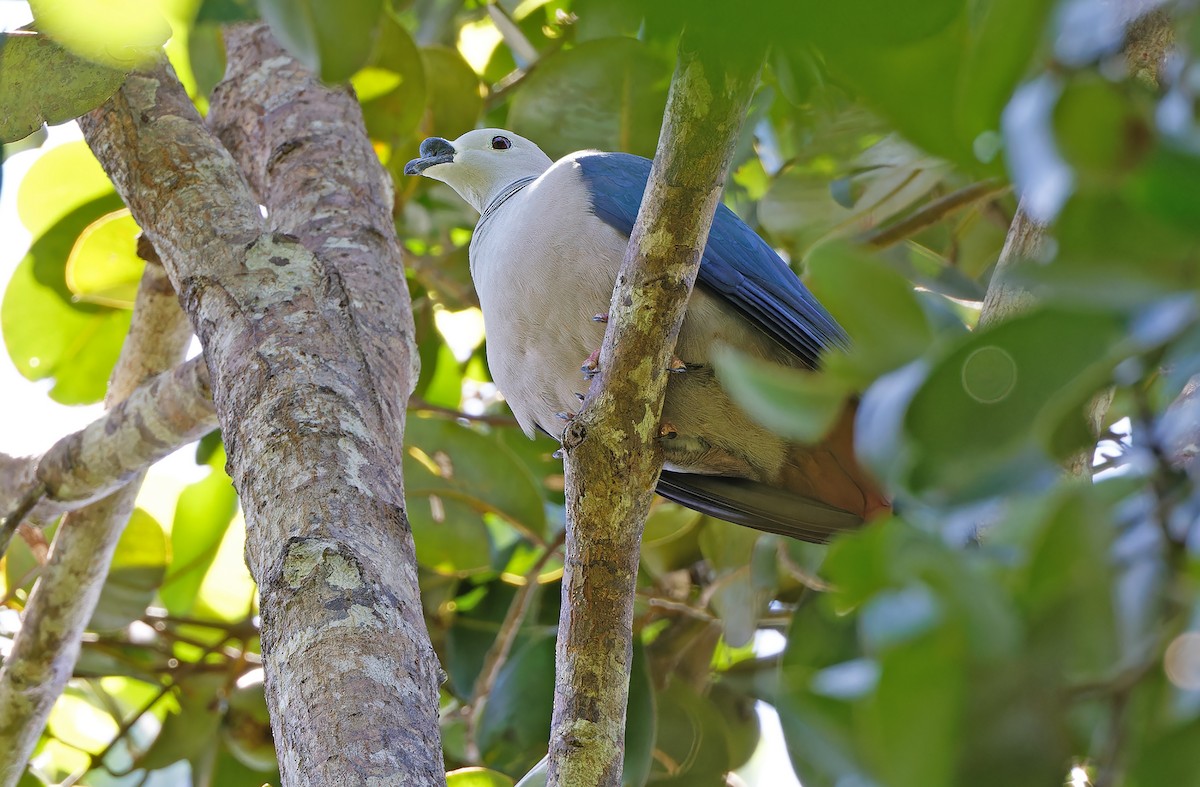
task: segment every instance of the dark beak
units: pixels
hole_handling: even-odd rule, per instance
[[[453,162],[455,150],[452,144],[444,138],[432,137],[424,140],[419,147],[420,157],[409,161],[404,168],[404,173],[408,175],[421,175],[425,170],[434,165]]]

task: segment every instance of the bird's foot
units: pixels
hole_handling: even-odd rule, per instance
[[[609,320],[609,313],[600,313],[593,316],[592,319],[593,321],[601,323],[607,323]]]
[[[555,416],[559,419],[568,422],[574,419],[577,414],[573,412],[567,411],[560,411],[555,413]]]
[[[676,374],[688,372],[688,365],[677,356],[673,355],[667,368],[667,372]]]
[[[664,421],[660,427],[659,433],[659,437],[663,439],[676,439],[678,436],[678,431],[674,425],[669,422]]]
[[[600,350],[598,348],[588,356],[581,366],[581,370],[585,379],[590,381],[599,374],[600,370],[599,359]]]

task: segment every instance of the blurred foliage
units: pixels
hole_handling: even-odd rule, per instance
[[[806,786],[1200,785],[1199,467],[1172,461],[1179,448],[1195,452],[1197,401],[1176,399],[1200,366],[1200,146],[1195,97],[1200,24],[1194,4],[1167,4],[1159,19],[1178,34],[1170,62],[1125,68],[1119,4],[1102,0],[868,0],[852,4],[777,1],[742,4],[727,41],[766,35],[773,43],[735,158],[725,200],[788,257],[857,342],[814,375],[785,371],[727,353],[718,365],[738,400],[773,429],[813,439],[857,401],[859,453],[894,496],[899,514],[822,548],[737,528],[661,501],[652,511],[643,544],[625,771],[627,785],[705,785],[778,783],[777,766],[752,757],[760,741],[759,701],[778,709],[789,756]],[[652,154],[682,25],[704,23],[705,3],[616,0],[303,0],[304,14],[282,0],[174,0],[160,4],[174,32],[166,51],[201,110],[224,69],[220,25],[262,16],[294,54],[331,82],[348,81],[362,102],[366,128],[396,183],[395,223],[406,250],[422,369],[410,412],[404,468],[427,622],[444,669],[443,738],[450,787],[536,783],[549,729],[563,514],[561,467],[549,438],[525,439],[490,382],[466,254],[475,215],[442,184],[400,175],[423,136],[453,137],[478,125],[512,126],[556,156],[585,146]],[[251,591],[240,566],[242,526],[217,434],[196,452],[202,477],[179,493],[173,517],[161,522],[139,509],[121,542],[70,688],[56,709],[22,787],[83,774],[86,785],[276,784]],[[35,241],[8,284],[0,315],[7,352],[21,373],[67,404],[99,401],[121,342],[138,273],[134,225],[82,142],[46,151],[19,184],[17,210]],[[3,81],[53,69],[37,90],[0,94],[7,140],[88,109],[112,91],[113,66],[94,63],[84,43],[46,23],[38,37],[0,39]],[[1009,176],[1051,228],[1033,259],[1015,261],[1004,274],[1037,296],[1035,308],[977,329],[979,311],[1016,208]],[[17,542],[0,565],[4,606],[19,613],[46,557],[45,542]],[[1105,457],[1091,481],[1063,474],[1064,459],[1100,448]],[[1114,393],[1097,434],[1084,413],[1103,391]],[[149,16],[123,31],[135,43],[162,26]],[[0,637],[11,637],[17,617],[0,613]],[[511,650],[497,663],[498,643],[511,633]]]

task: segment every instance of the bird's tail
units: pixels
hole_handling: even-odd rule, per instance
[[[817,445],[791,444],[778,479],[778,486],[802,497],[814,499],[834,508],[850,512],[865,520],[870,520],[890,511],[891,504],[874,481],[858,462],[854,450],[854,424],[856,404],[849,404],[832,431]]]
[[[855,407],[849,406],[830,435],[817,445],[792,444],[779,476],[770,483],[742,478],[663,472],[656,490],[664,497],[704,513],[738,524],[807,541],[825,542],[838,533],[855,529],[862,523],[890,511],[890,503],[875,483],[859,465],[853,453],[853,426]]]

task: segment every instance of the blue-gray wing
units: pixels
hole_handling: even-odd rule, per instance
[[[717,295],[809,366],[815,367],[822,352],[830,346],[846,346],[848,340],[843,330],[772,248],[728,208],[721,204],[716,211],[696,283]],[[605,222],[627,236],[631,233],[650,173],[651,163],[648,159],[624,153],[593,153],[578,158],[595,214]]]

